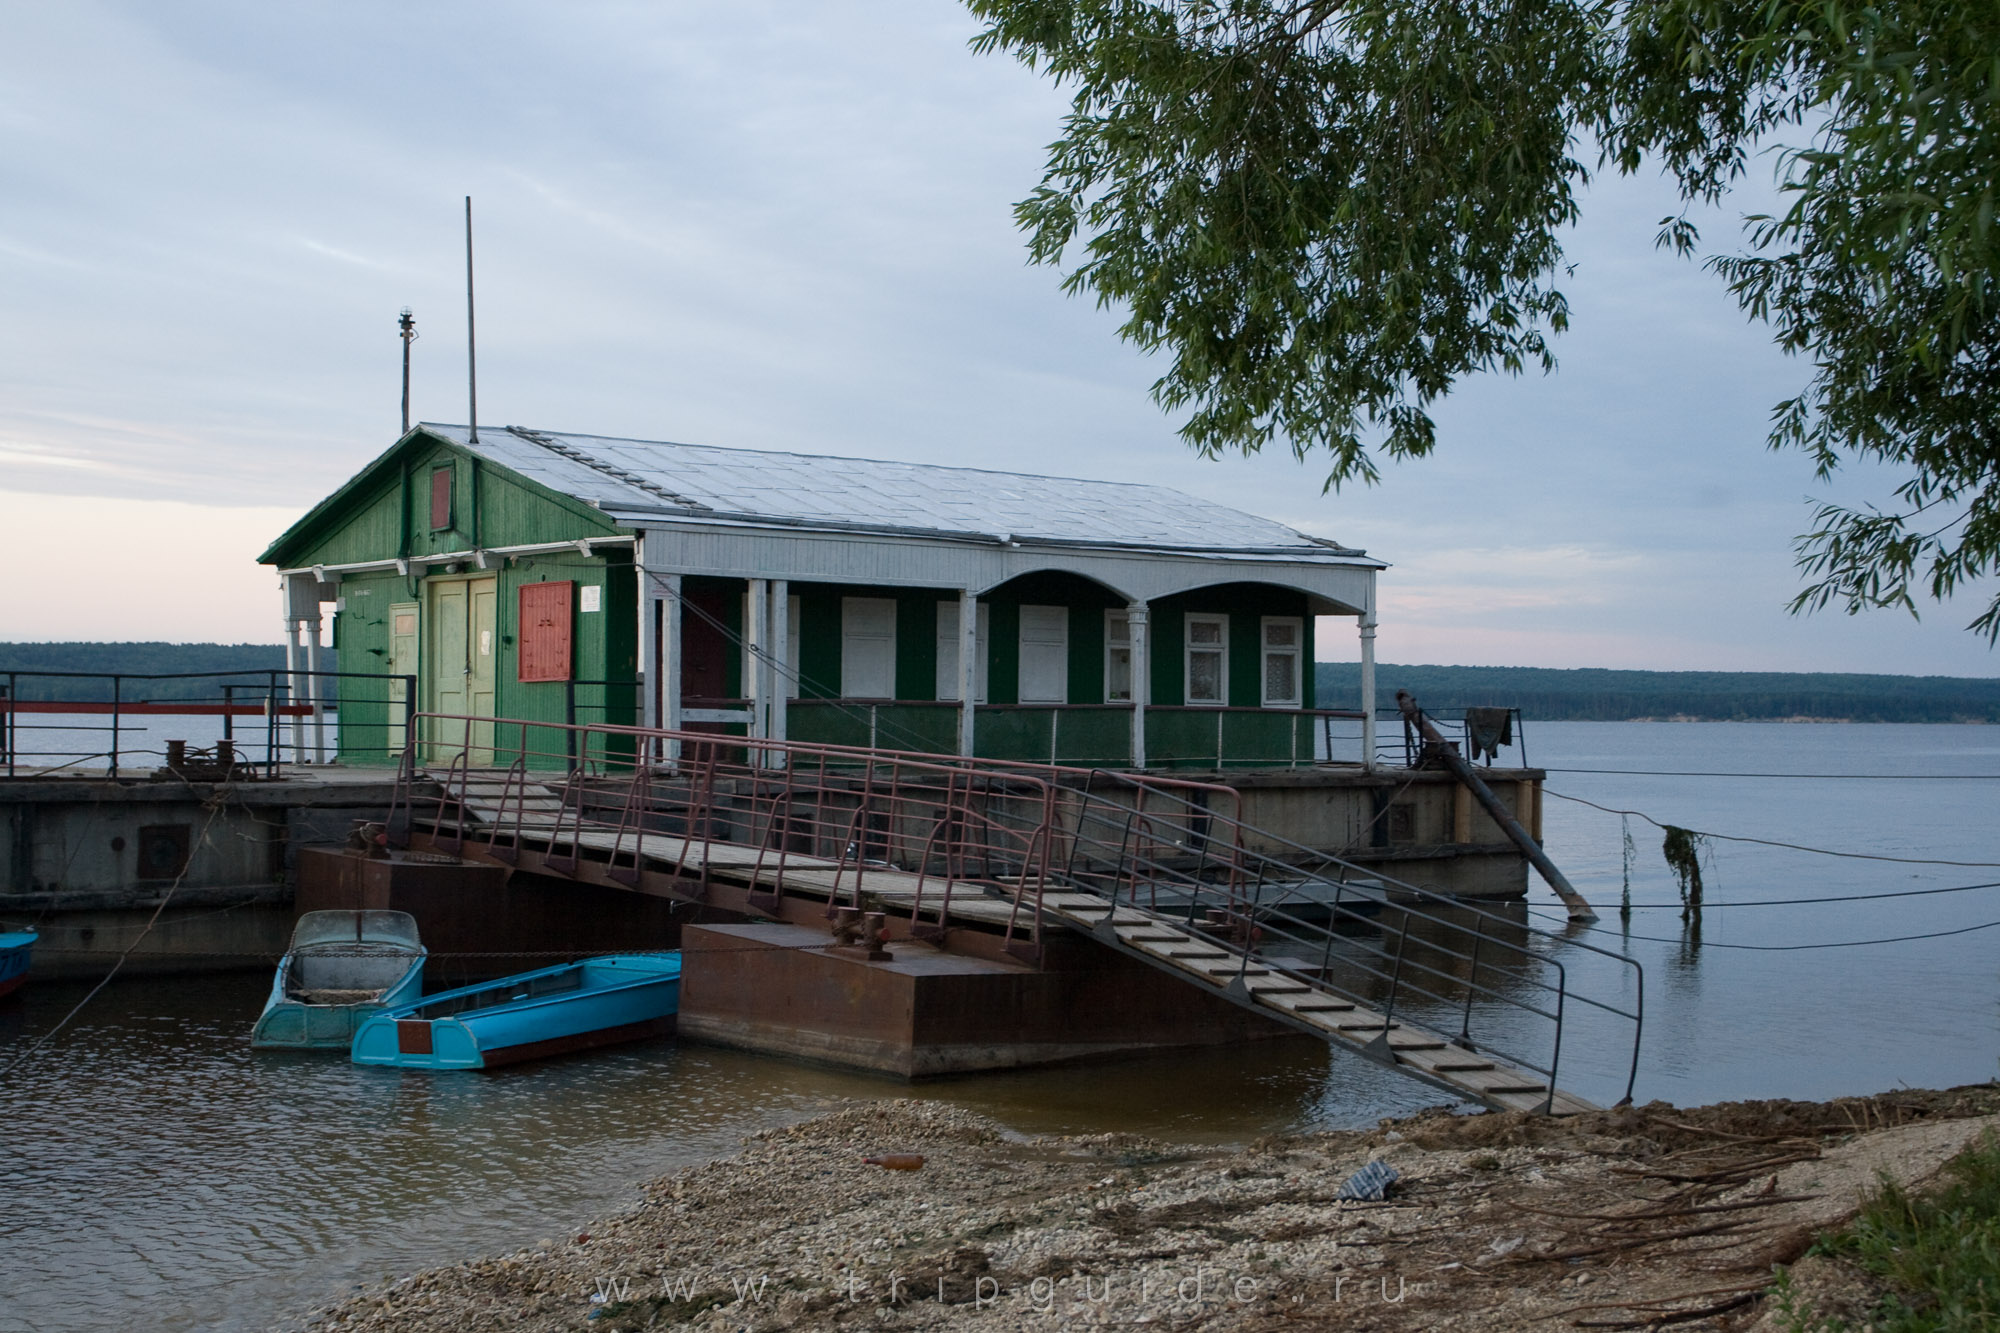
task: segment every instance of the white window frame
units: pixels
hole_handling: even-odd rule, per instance
[[[937,602],[937,659],[935,696],[940,701],[957,703],[959,679],[959,601],[954,599]],[[976,602],[976,629],[974,698],[976,704],[985,705],[988,701],[989,627],[989,605],[984,602]]]
[[[1105,644],[1104,671],[1105,703],[1132,703],[1134,698],[1133,688],[1137,684],[1132,678],[1132,648],[1130,610],[1125,608],[1107,608],[1105,612],[1104,634]],[[1122,653],[1127,680],[1127,693],[1121,696],[1113,690],[1114,666]]]
[[[1189,612],[1184,615],[1183,634],[1184,661],[1183,698],[1187,707],[1226,707],[1229,699],[1229,619],[1228,614]],[[1212,699],[1196,699],[1192,693],[1194,676],[1193,659],[1198,652],[1216,652],[1219,657],[1218,681],[1220,697]],[[1219,644],[1196,646],[1193,627],[1198,623],[1215,623],[1219,628]]]
[[[895,698],[897,653],[896,630],[896,601],[892,598],[842,597],[841,662],[841,697],[860,699],[891,699]],[[886,648],[887,688],[883,693],[857,693],[857,679],[864,652],[871,653]],[[863,633],[857,628],[856,619],[864,606],[887,608],[887,632],[873,631]]]
[[[1260,692],[1263,707],[1279,709],[1303,709],[1304,652],[1304,618],[1292,616],[1263,616],[1260,622]],[[1275,699],[1269,696],[1269,660],[1274,654],[1292,657],[1294,695],[1288,699]],[[1290,625],[1293,630],[1293,643],[1288,646],[1274,646],[1270,643],[1269,630],[1274,625]]]
[[[1017,692],[1018,702],[1023,705],[1062,706],[1067,704],[1068,670],[1068,608],[1061,606],[1033,605],[1022,604],[1019,609]],[[1052,649],[1056,664],[1056,678],[1061,685],[1055,694],[1030,695],[1028,685],[1030,648],[1031,644],[1041,653]],[[1045,620],[1060,631],[1056,637],[1029,638],[1031,618]],[[1031,617],[1031,613],[1049,613]]]

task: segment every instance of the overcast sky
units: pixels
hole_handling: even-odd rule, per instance
[[[1061,295],[1056,271],[1028,267],[1009,206],[1034,186],[1066,98],[1010,61],[970,54],[971,18],[948,0],[790,3],[109,3],[0,1],[0,639],[277,640],[275,580],[253,558],[288,523],[393,441],[398,428],[398,308],[415,309],[415,417],[465,420],[462,196],[476,200],[481,416],[488,423],[1164,483],[1350,543],[1383,557],[1381,657],[1405,662],[1996,675],[2000,659],[1960,628],[1979,608],[1969,599],[1924,615],[1790,617],[1791,537],[1809,522],[1807,461],[1763,449],[1766,414],[1804,375],[1743,321],[1714,278],[1651,247],[1667,198],[1652,181],[1594,186],[1572,246],[1574,322],[1557,376],[1469,383],[1441,407],[1438,456],[1386,469],[1384,484],[1322,495],[1320,467],[1285,456],[1200,462],[1146,393],[1159,369],[1115,340],[1115,316]],[[1353,656],[1344,632],[1323,639],[1322,657]]]

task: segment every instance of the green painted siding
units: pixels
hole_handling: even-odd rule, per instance
[[[342,650],[341,670],[360,673],[387,672],[390,664],[390,605],[410,599],[409,588],[415,580],[390,574],[349,577],[341,585],[341,606],[334,616],[334,634]],[[339,758],[346,763],[377,764],[394,763],[403,741],[399,728],[393,736],[389,729],[391,699],[400,700],[401,682],[341,678],[339,682],[340,725],[338,731]]]
[[[1103,703],[1104,611],[1125,606],[1124,601],[1093,581],[1063,572],[1039,572],[1011,580],[981,597],[989,607],[989,704],[1013,704],[1019,701],[1020,639],[1020,605],[1064,606],[1069,608],[1067,700],[1072,704]]]
[[[905,589],[897,592],[895,689],[897,700],[935,700],[937,661],[937,601],[948,594],[938,590]]]
[[[800,693],[805,698],[837,698],[841,689],[841,641],[842,633],[840,585],[820,584],[795,584],[794,589],[801,601],[799,659]]]
[[[991,705],[1012,705],[1019,701],[1019,601],[995,598],[989,602],[988,683],[987,702]]]
[[[1260,707],[1262,703],[1262,617],[1267,616],[1302,617],[1304,624],[1300,670],[1305,684],[1304,705],[1312,707],[1312,623],[1305,594],[1269,585],[1239,583],[1222,585],[1162,599],[1152,604],[1151,618],[1154,659],[1152,664],[1153,702],[1165,706],[1185,705],[1185,617],[1191,613],[1228,615],[1228,702],[1231,707]]]
[[[787,738],[806,743],[867,747],[872,743],[880,748],[939,754],[957,753],[957,708],[947,705],[911,703],[870,704],[825,700],[794,700],[787,713]]]
[[[437,438],[419,432],[382,457],[276,542],[265,558],[284,567],[347,563],[614,535],[621,531],[611,520],[594,509]],[[430,526],[431,472],[446,466],[453,472],[452,526],[434,531]]]

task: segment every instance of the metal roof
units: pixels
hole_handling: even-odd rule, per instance
[[[1011,540],[1082,546],[1125,546],[1177,551],[1237,551],[1304,559],[1358,561],[1364,553],[1163,486],[1073,479],[955,467],[612,438],[512,427],[483,429],[475,445],[466,427],[425,423],[422,428],[562,493],[641,522],[657,518]]]

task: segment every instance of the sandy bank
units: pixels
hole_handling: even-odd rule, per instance
[[[1712,1311],[1676,1325],[1687,1329],[1745,1327],[1761,1315],[1753,1294],[1820,1229],[1847,1216],[1880,1168],[1919,1181],[2000,1117],[2000,1086],[1813,1103],[1754,1102],[1681,1110],[1659,1105],[1556,1121],[1510,1114],[1418,1116],[1371,1131],[1268,1140],[1239,1151],[1190,1148],[1120,1135],[1025,1139],[974,1113],[917,1100],[864,1104],[747,1140],[742,1154],[653,1181],[640,1207],[519,1253],[425,1272],[316,1314],[313,1330],[626,1329],[1053,1329],[1104,1324],[1255,1330],[1325,1326],[1378,1330],[1488,1330],[1555,1326],[1636,1327],[1664,1312]],[[1392,1198],[1368,1204],[1335,1199],[1340,1181],[1378,1156],[1403,1175]],[[892,1173],[859,1161],[874,1152],[923,1153],[922,1170]]]

